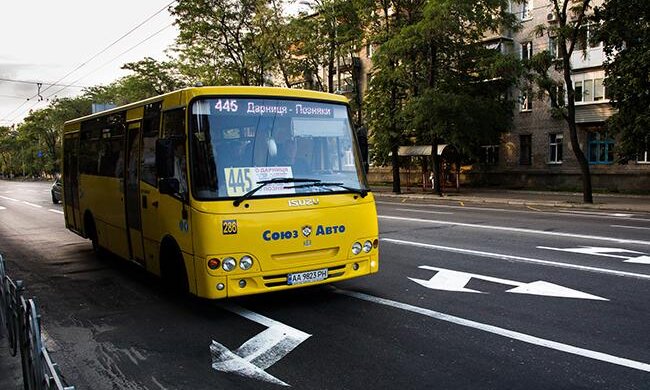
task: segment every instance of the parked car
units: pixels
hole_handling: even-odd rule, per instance
[[[56,178],[56,179],[52,185],[51,189],[52,203],[57,204],[63,200],[62,187],[62,182],[61,178]]]

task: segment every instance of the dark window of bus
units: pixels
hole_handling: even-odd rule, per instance
[[[174,138],[174,176],[179,182],[180,193],[187,193],[187,171],[185,141],[185,109],[175,109],[163,113],[163,138]]]
[[[79,166],[79,170],[81,174],[98,175],[98,151],[100,136],[100,129],[96,127],[94,123],[87,122],[82,124],[81,128],[80,145]]]
[[[157,186],[156,168],[155,161],[155,145],[158,138],[160,126],[161,102],[146,105],[143,120],[143,127],[141,155],[141,180],[153,186]]]
[[[124,124],[116,124],[109,128],[102,129],[102,134],[100,152],[99,175],[109,177],[123,178],[124,174],[123,170],[124,160],[124,152],[123,148],[124,136]]]

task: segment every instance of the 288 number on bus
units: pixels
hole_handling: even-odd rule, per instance
[[[225,174],[227,185],[227,190],[228,196],[240,196],[251,190],[253,186],[252,172],[250,168],[225,168]]]

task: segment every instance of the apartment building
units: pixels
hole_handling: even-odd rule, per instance
[[[464,183],[524,188],[536,188],[566,190],[581,190],[581,171],[571,147],[568,127],[564,119],[553,114],[548,94],[541,96],[535,85],[524,86],[510,91],[517,100],[514,116],[514,127],[491,145],[484,145],[479,152],[479,161],[464,166],[461,178]],[[650,144],[645,140],[637,157],[623,162],[616,153],[616,139],[605,130],[605,120],[614,113],[604,85],[605,75],[603,64],[605,57],[602,44],[587,44],[587,47],[577,47],[571,57],[573,86],[576,92],[576,121],[580,146],[589,162],[593,188],[597,190],[617,191],[650,192]],[[504,53],[513,53],[523,59],[528,59],[540,51],[547,50],[553,55],[558,55],[556,40],[549,34],[538,35],[535,31],[539,25],[554,25],[557,21],[550,0],[526,0],[521,2],[511,1],[510,11],[519,17],[522,28],[517,32],[505,31],[485,38],[484,44]],[[372,56],[375,48],[369,44],[358,49],[356,56],[340,57],[334,79],[334,89],[352,99],[356,98],[363,99],[372,75]],[[387,178],[390,173],[384,169],[372,168],[370,177]],[[558,99],[566,101],[565,87],[557,91]],[[601,5],[604,0],[593,0],[592,6]],[[557,80],[564,80],[560,72],[552,76]]]
[[[548,94],[541,99],[535,86],[523,86],[514,92],[518,100],[514,115],[514,128],[503,135],[498,144],[483,146],[480,163],[473,166],[467,179],[485,184],[530,188],[565,189],[580,189],[580,169],[571,147],[568,128],[565,120],[553,115]],[[631,160],[623,161],[616,154],[616,139],[605,130],[605,120],[614,113],[603,82],[606,76],[603,67],[604,53],[602,43],[576,48],[572,56],[572,79],[576,94],[575,101],[579,143],[590,165],[594,190],[650,192],[650,165],[647,142],[640,154]],[[521,31],[493,37],[492,44],[499,43],[503,50],[515,53],[523,59],[529,58],[539,51],[548,50],[553,55],[557,55],[556,40],[548,34],[538,36],[535,32],[536,26],[557,23],[550,0],[528,0],[518,4],[513,2],[511,11],[520,17],[522,25]],[[564,89],[559,89],[557,97],[565,99]],[[563,77],[558,73],[553,77],[561,81]],[[602,4],[602,0],[595,0],[594,5]],[[587,35],[591,31],[587,25]]]

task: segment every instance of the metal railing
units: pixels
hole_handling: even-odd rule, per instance
[[[74,386],[65,386],[57,365],[53,363],[43,343],[40,324],[40,318],[35,301],[31,299],[25,299],[23,295],[25,288],[22,281],[13,281],[6,273],[5,261],[0,254],[0,337],[6,334],[9,344],[11,355],[15,357],[20,350],[24,388],[30,390],[54,389],[59,390],[74,390]]]

